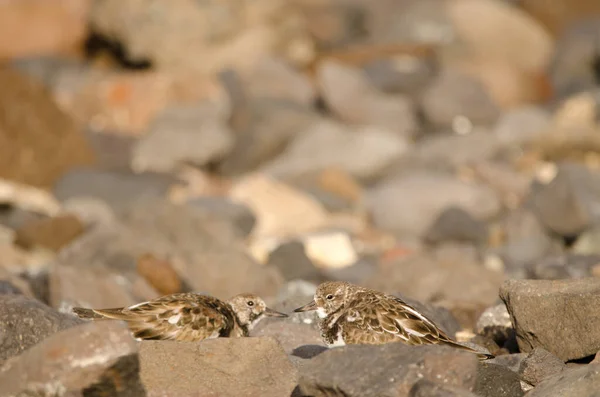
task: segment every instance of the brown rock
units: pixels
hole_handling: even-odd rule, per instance
[[[0,93],[0,177],[41,187],[49,187],[64,173],[72,167],[91,164],[94,160],[91,148],[70,118],[62,112],[46,90],[38,83],[9,68],[0,68],[0,85],[2,89]]]
[[[57,252],[64,246],[79,236],[84,232],[84,226],[76,216],[67,214],[51,218],[36,220],[27,223],[17,230],[15,243],[23,247],[28,248],[39,246],[47,248],[53,251]]]
[[[296,370],[279,344],[273,338],[220,338],[194,343],[183,343],[166,341],[143,341],[140,346],[141,378],[150,396],[194,396],[203,397],[214,396],[225,397],[229,396],[272,397],[290,396],[296,384]]]
[[[132,396],[146,396],[139,377],[139,365],[136,342],[129,333],[125,325],[115,322],[99,322],[85,324],[66,330],[52,336],[18,356],[7,361],[0,369],[1,396],[30,395],[57,395]]]
[[[8,0],[0,3],[0,59],[13,58],[70,52],[77,50],[82,45],[87,33],[87,14],[91,4],[91,0],[60,0],[56,1],[36,0]]]
[[[558,358],[543,348],[535,348],[522,362],[519,368],[519,372],[521,379],[531,385],[536,386],[544,380],[555,376],[559,374],[567,368],[565,364]]]
[[[145,254],[138,258],[137,265],[137,272],[142,276],[162,295],[172,294],[181,291],[182,284],[178,274],[174,269],[171,263],[167,260],[158,258],[151,254]]]

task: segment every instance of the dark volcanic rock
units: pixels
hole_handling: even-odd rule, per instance
[[[566,370],[559,375],[551,378],[541,383],[534,389],[527,394],[527,397],[594,397],[598,396],[598,390],[600,390],[600,365],[596,364],[591,364],[577,368]]]
[[[543,348],[535,348],[522,362],[519,369],[519,374],[521,375],[521,379],[531,385],[536,386],[546,379],[556,376],[566,369],[566,365],[557,357]]]
[[[95,396],[146,396],[139,377],[139,363],[137,355],[137,344],[124,324],[113,322],[98,322],[79,325],[56,334],[50,337],[18,356],[6,361],[0,369],[0,396],[35,395],[70,396],[74,395]]]
[[[442,212],[430,227],[424,236],[425,241],[432,243],[437,243],[447,241],[455,241],[470,242],[478,245],[487,242],[488,231],[484,222],[476,219],[464,209],[457,207],[450,207]]]
[[[72,316],[60,313],[47,306],[39,301],[19,295],[8,294],[0,296],[0,361],[17,355],[55,333],[83,322]]]
[[[475,355],[448,347],[436,346],[408,346],[398,343],[377,346],[367,345],[354,345],[331,349],[320,354],[301,368],[299,387],[304,395],[316,397],[332,396],[359,397],[384,396],[407,396],[410,390],[417,381],[422,378],[441,384],[469,389],[474,387],[478,361]]]
[[[505,303],[511,316],[511,320],[515,328],[518,344],[521,351],[528,352],[537,347],[542,347],[555,355],[564,361],[583,358],[597,353],[600,349],[600,315],[597,309],[600,304],[600,278],[587,278],[572,280],[507,280],[500,289],[500,297]]]
[[[475,394],[481,397],[518,397],[523,396],[524,392],[521,388],[519,376],[508,368],[497,364],[481,363],[477,373],[477,382],[474,391]]]
[[[270,254],[268,264],[278,268],[285,279],[289,281],[299,279],[317,283],[324,281],[324,277],[311,261],[306,254],[305,248],[302,242],[298,241],[291,241],[281,245]]]
[[[212,396],[227,397],[250,396],[275,397],[290,396],[296,384],[297,375],[296,370],[279,344],[273,338],[222,338],[207,340],[197,343],[166,341],[143,341],[140,346],[141,378],[150,396]]]

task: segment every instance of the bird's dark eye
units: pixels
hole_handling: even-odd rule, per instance
[[[249,306],[253,306],[254,304],[254,302],[252,301],[248,301],[247,304]]]
[[[326,296],[327,301],[328,300],[331,300],[335,297],[331,294],[330,294]]]

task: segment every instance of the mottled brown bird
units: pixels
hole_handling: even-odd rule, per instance
[[[226,302],[211,296],[194,293],[177,293],[134,305],[126,308],[100,309],[91,309],[76,307],[72,309],[80,318],[97,319],[110,319],[126,321],[135,338],[142,339],[186,341],[190,342],[220,337],[246,337],[251,329],[265,316],[278,317],[287,317],[287,315],[270,309],[260,297],[250,294],[238,294]]]
[[[295,310],[295,312],[303,312],[315,310],[321,319],[319,326],[322,338],[328,346],[332,347],[350,344],[383,344],[393,342],[400,342],[410,345],[443,344],[476,353],[482,359],[494,358],[491,354],[476,350],[453,340],[446,334],[431,320],[401,299],[397,297],[344,282],[327,282],[318,286],[312,302]]]

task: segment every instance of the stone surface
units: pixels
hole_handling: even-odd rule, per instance
[[[346,126],[332,120],[321,120],[307,127],[289,146],[286,151],[265,166],[262,171],[280,177],[292,177],[332,167],[337,167],[360,179],[371,179],[381,175],[385,169],[408,150],[409,146],[408,142],[398,134],[391,130],[375,126]]]
[[[477,373],[477,377],[476,384],[473,390],[475,394],[481,397],[519,397],[525,395],[521,388],[520,381],[518,374],[501,365],[488,363],[480,363]]]
[[[297,375],[296,370],[281,347],[274,339],[266,337],[256,338],[221,338],[203,341],[199,343],[189,343],[150,341],[143,341],[140,346],[141,379],[149,395],[207,396],[211,395],[226,396],[252,396],[277,397],[290,395],[296,384]]]
[[[28,56],[55,53],[65,53],[73,52],[83,44],[87,31],[87,14],[91,5],[90,1],[61,0],[53,2],[48,2],[41,0],[14,1],[3,1],[0,7],[0,54],[0,59],[22,58]],[[12,35],[19,38],[18,40],[8,39]]]
[[[90,146],[71,118],[62,111],[51,96],[40,83],[8,67],[3,67],[0,71],[0,84],[3,88],[0,98],[0,177],[18,182],[46,188],[50,186],[65,172],[74,167],[94,163],[94,157]],[[43,159],[43,161],[35,161],[31,159]]]
[[[353,345],[340,348],[331,349],[320,354],[301,368],[299,384],[302,394],[317,397],[336,395],[369,397],[370,396],[407,396],[414,384],[421,378],[437,383],[469,389],[475,385],[478,358],[474,355],[447,347],[435,346],[425,346],[413,347],[398,343],[377,346],[361,345]]]
[[[534,348],[522,362],[519,368],[519,372],[521,379],[531,385],[536,386],[545,380],[556,376],[565,370],[567,367],[564,362],[543,348]]]
[[[0,382],[3,386],[0,392],[0,396],[29,395],[98,395],[125,396],[145,396],[146,394],[139,377],[139,363],[137,355],[137,345],[124,324],[116,322],[98,322],[79,325],[51,336],[18,356],[7,361],[0,368]]]
[[[407,397],[475,397],[476,395],[465,389],[449,386],[439,384],[432,381],[424,380],[420,380],[414,384]]]
[[[255,226],[257,221],[256,216],[249,207],[235,202],[227,198],[215,197],[198,197],[200,198],[190,200],[186,204],[196,207],[222,218],[236,225],[244,237],[250,235]]]
[[[465,210],[457,207],[450,207],[442,212],[426,232],[424,236],[424,241],[432,243],[436,243],[448,241],[455,241],[470,242],[479,245],[487,243],[488,233],[487,228],[485,223],[475,219]]]
[[[349,123],[379,126],[400,135],[408,137],[415,135],[418,129],[418,123],[416,117],[415,107],[409,99],[401,95],[378,92],[376,88],[371,85],[366,76],[360,69],[334,61],[324,61],[319,64],[316,73],[323,98],[329,108],[341,119]]]
[[[201,167],[224,158],[233,148],[234,138],[232,133],[225,123],[225,117],[218,117],[218,110],[213,106],[204,105],[169,107],[164,111],[153,121],[149,131],[135,145],[132,151],[132,160],[131,168],[137,172],[172,172],[182,165],[187,163]]]
[[[81,320],[69,315],[59,313],[41,302],[18,295],[6,294],[8,295],[0,295],[0,320],[3,325],[0,331],[0,361],[17,355],[48,337],[62,330],[80,324]]]
[[[379,185],[368,191],[366,199],[368,208],[372,213],[375,225],[381,228],[392,231],[400,235],[421,236],[427,229],[444,210],[452,206],[461,208],[477,219],[486,219],[491,217],[499,211],[500,203],[494,192],[486,186],[464,182],[442,174],[430,173],[422,171],[399,177]],[[440,191],[444,191],[443,195],[435,193]]]
[[[500,289],[500,297],[505,303],[511,316],[511,320],[515,328],[518,343],[521,351],[528,352],[537,347],[544,348],[564,361],[583,358],[595,354],[600,350],[600,342],[597,333],[600,328],[600,316],[596,315],[595,307],[600,303],[600,280],[596,278],[583,278],[585,279],[551,281],[541,280],[507,280]]]
[[[313,263],[306,254],[305,247],[300,241],[290,241],[279,246],[270,253],[268,260],[268,264],[278,268],[285,279],[288,281],[299,279],[317,283],[324,281],[324,275],[315,267]]]
[[[528,397],[569,397],[573,396],[582,397],[593,397],[597,394],[600,387],[600,365],[596,364],[589,365],[564,371],[559,375],[549,379],[541,383],[534,389],[527,394]]]
[[[563,236],[573,236],[580,233],[597,221],[600,214],[598,203],[600,199],[600,177],[597,173],[593,173],[584,166],[572,163],[559,164],[557,175],[548,185],[535,187],[532,191],[530,202],[533,210],[544,225],[553,232]]]
[[[504,303],[487,308],[481,315],[476,324],[475,332],[480,335],[488,337],[495,341],[499,346],[503,346],[509,339],[514,338],[514,331],[508,311]]]
[[[304,347],[308,346],[315,347],[317,346],[326,347],[318,331],[310,324],[295,323],[287,319],[264,319],[251,331],[251,336],[256,337],[270,337],[276,340],[280,344],[287,354],[300,355],[299,351]]]
[[[78,218],[71,214],[56,215],[56,217],[29,222],[16,230],[15,243],[26,248],[32,248],[36,246],[40,246],[56,252],[83,233],[84,233],[84,227]]]

